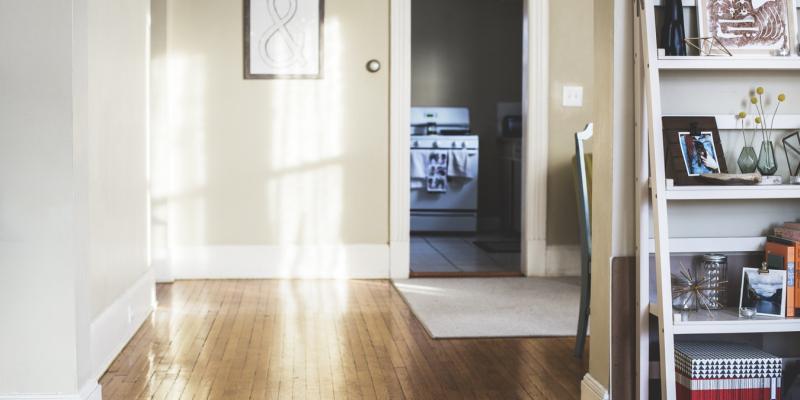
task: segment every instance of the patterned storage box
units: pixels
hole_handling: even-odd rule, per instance
[[[782,359],[746,344],[698,342],[675,342],[676,388],[678,400],[781,400]]]

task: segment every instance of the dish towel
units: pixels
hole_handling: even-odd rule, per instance
[[[430,152],[421,150],[411,150],[410,170],[411,189],[420,189],[425,188],[427,179],[426,166],[428,156]]]
[[[426,191],[432,193],[444,193],[448,191],[447,176],[449,155],[448,151],[429,151],[427,158],[426,168],[427,174],[427,178]]]
[[[469,161],[470,155],[467,149],[450,150],[450,158],[447,173],[449,177],[470,179],[474,178],[471,170],[469,167]]]

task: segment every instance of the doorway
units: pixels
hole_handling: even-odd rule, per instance
[[[523,130],[522,125],[523,65],[523,0],[479,0],[468,2],[457,0],[411,0],[410,88],[410,155],[409,260],[411,276],[521,276]]]
[[[548,145],[549,137],[549,0],[523,1],[522,129],[524,133],[522,138],[521,207],[522,220],[520,228],[522,241],[521,254],[522,273],[527,276],[547,276],[546,254]],[[404,279],[410,277],[410,162],[411,58],[411,0],[392,0],[391,4],[390,111],[390,220],[389,243],[390,275],[392,279]]]

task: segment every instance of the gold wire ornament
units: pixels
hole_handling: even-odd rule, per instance
[[[683,310],[689,310],[697,308],[703,308],[708,311],[710,318],[714,317],[711,310],[722,308],[721,304],[713,298],[707,295],[707,293],[723,289],[728,281],[713,281],[709,278],[699,277],[695,271],[687,268],[681,262],[681,269],[678,274],[672,273],[672,287],[673,307],[677,306]]]
[[[732,57],[733,55],[724,44],[719,41],[716,37],[688,37],[683,40],[687,45],[697,50],[701,56],[722,56],[726,55]]]

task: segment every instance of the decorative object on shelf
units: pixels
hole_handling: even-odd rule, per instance
[[[758,158],[753,145],[754,135],[750,135],[750,141],[748,142],[748,138],[745,132],[745,125],[747,116],[746,112],[743,111],[737,114],[737,124],[741,126],[741,131],[743,139],[743,147],[737,160],[737,164],[741,173],[746,174],[752,173],[756,171]]]
[[[784,182],[783,177],[778,175],[763,175],[760,179],[759,185],[769,186],[770,185],[782,185]]]
[[[707,174],[728,173],[715,117],[702,117],[662,117],[664,143],[666,179],[674,179],[675,185],[700,185],[712,183],[706,179],[701,179],[702,175]]]
[[[697,50],[699,55],[706,56],[734,56],[716,37],[691,37],[684,40],[687,45]]]
[[[746,319],[751,319],[756,315],[756,311],[754,308],[748,307],[742,307],[739,312],[739,316]]]
[[[322,58],[324,0],[244,0],[244,79],[319,79],[322,75]]]
[[[672,288],[673,308],[684,311],[695,311],[701,308],[708,311],[720,309],[724,307],[719,302],[719,292],[724,289],[726,282],[713,279],[708,277],[703,274],[698,274],[696,270],[687,268],[682,263],[680,272],[676,274],[672,274]],[[709,314],[712,318],[714,314]]]
[[[717,174],[703,174],[699,176],[700,179],[714,185],[754,185],[761,182],[762,177],[759,173],[737,174],[727,174],[719,173]]]
[[[800,184],[800,132],[796,131],[781,139],[786,157],[787,165],[790,176],[790,184]],[[790,151],[792,155],[792,158],[797,160],[797,166],[793,167],[790,161]]]
[[[756,125],[756,129],[761,132],[762,138],[761,148],[759,155],[757,166],[758,171],[763,175],[768,176],[773,175],[777,170],[777,163],[774,150],[774,146],[772,141],[774,121],[781,103],[786,100],[786,96],[782,93],[777,96],[777,102],[769,120],[769,126],[767,120],[769,117],[765,109],[765,104],[764,99],[765,89],[759,85],[751,97],[750,101],[755,107],[757,114],[754,120]]]
[[[786,271],[780,270],[772,270],[768,269],[767,263],[763,262],[760,269],[746,267],[742,269],[742,282],[739,308],[746,307],[754,308],[757,315],[779,317],[785,317]]]
[[[794,0],[697,0],[698,32],[700,36],[716,38],[720,43],[734,55],[773,55],[784,54],[795,48],[797,42],[795,21],[796,17]]]
[[[662,42],[661,47],[665,49],[665,56],[687,56],[686,45],[684,41],[685,37],[684,29],[683,10],[682,0],[667,0],[663,6],[664,12],[664,21],[662,31]]]
[[[728,268],[727,261],[727,256],[720,254],[704,254],[702,263],[700,267],[700,275],[707,283],[710,288],[704,293],[709,300],[707,305],[709,309],[721,309],[726,307],[727,303],[727,272]]]
[[[781,388],[783,373],[783,359],[747,344],[712,341],[700,341],[696,342],[675,340],[676,400],[705,399],[781,399]]]

